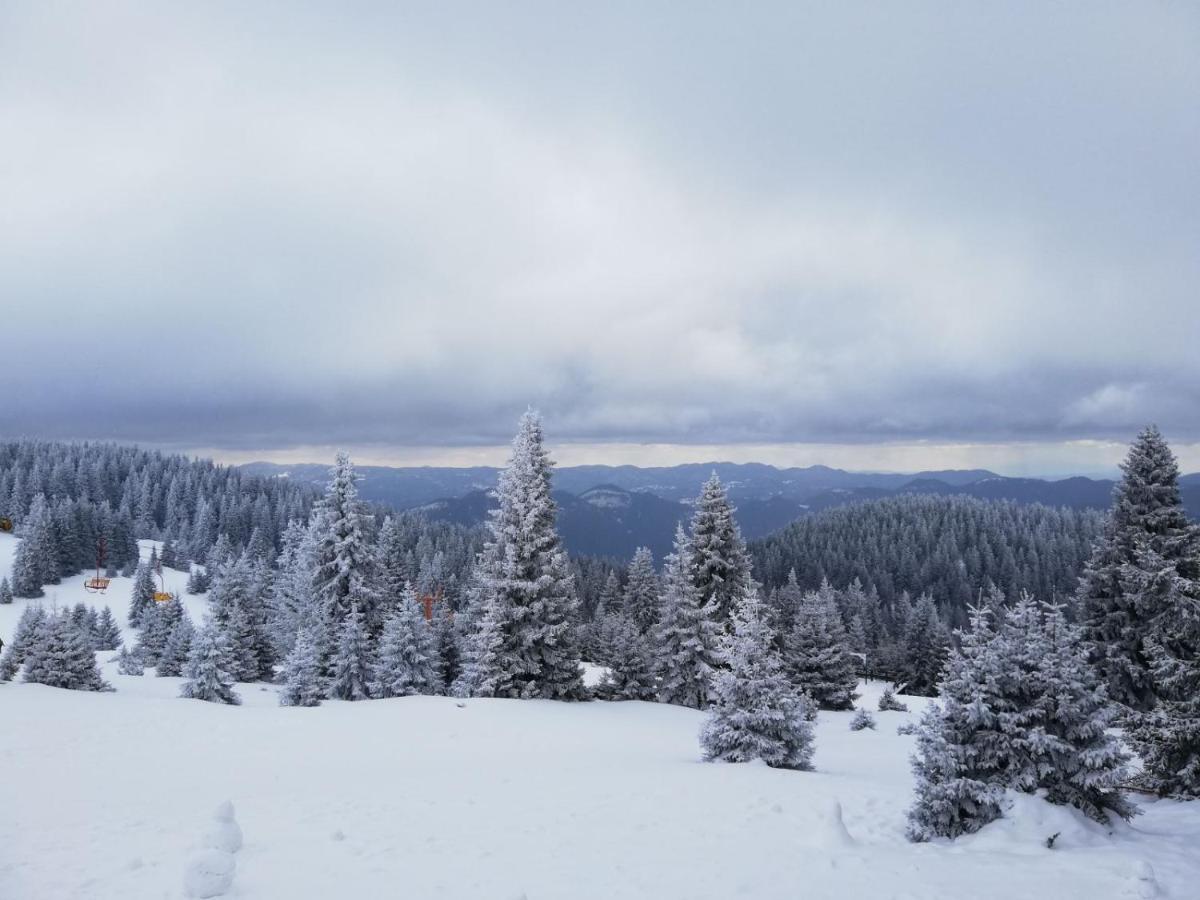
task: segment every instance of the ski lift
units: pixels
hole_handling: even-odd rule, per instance
[[[165,580],[162,569],[162,564],[161,559],[156,559],[156,573],[159,578],[159,588],[161,589],[153,594],[153,600],[157,603],[164,603],[173,600],[173,594],[165,590]]]
[[[101,536],[97,541],[96,572],[95,576],[86,580],[84,584],[85,590],[90,593],[104,593],[109,586],[111,580],[102,574],[105,565],[107,545],[105,537]]]
[[[14,524],[11,518],[7,516],[0,516],[0,533],[12,533],[14,526]]]

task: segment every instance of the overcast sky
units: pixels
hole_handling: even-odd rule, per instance
[[[811,4],[590,3],[0,3],[0,433],[130,440],[242,458],[317,459],[339,444],[374,462],[493,462],[527,404],[540,408],[563,461],[667,462],[722,457],[883,469],[985,464],[1012,472],[1098,471],[1144,422],[1157,421],[1191,467],[1200,468],[1200,13],[1193,3]]]

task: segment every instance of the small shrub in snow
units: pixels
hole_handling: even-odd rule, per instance
[[[899,725],[896,730],[897,735],[906,736],[916,735],[918,731],[918,724],[915,722],[906,722],[906,723]]]
[[[908,708],[906,704],[896,699],[893,691],[890,687],[885,689],[878,702],[878,711],[888,711],[907,712]]]
[[[765,618],[763,607],[756,593],[747,593],[740,600],[731,619],[734,631],[722,639],[721,657],[726,666],[716,677],[710,716],[700,734],[705,758],[736,762],[760,760],[775,768],[810,769],[813,750],[813,731],[806,717],[806,703],[796,693],[781,670],[781,663],[773,646],[774,635]]]
[[[874,730],[876,726],[875,718],[864,708],[859,708],[851,719],[850,728],[853,731],[860,731],[866,729]]]
[[[118,672],[123,675],[136,676],[142,676],[144,672],[143,664],[136,654],[129,652],[123,645],[118,658]]]

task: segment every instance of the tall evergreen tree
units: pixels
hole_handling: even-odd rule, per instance
[[[195,635],[195,629],[190,618],[185,611],[174,623],[156,666],[156,677],[177,677],[183,675],[190,655]]]
[[[489,655],[488,670],[482,674],[490,696],[571,700],[587,697],[581,676],[580,653],[576,631],[577,601],[567,559],[555,527],[556,505],[551,496],[551,461],[545,448],[540,418],[531,411],[522,416],[508,465],[501,476],[497,493],[499,504],[489,523],[491,539],[482,558],[481,575],[486,614],[499,639]]]
[[[661,618],[654,631],[654,650],[657,661],[659,701],[701,709],[707,706],[711,690],[713,673],[720,663],[718,652],[718,636],[721,628],[715,621],[715,604],[701,602],[700,592],[693,580],[689,564],[692,557],[689,540],[680,525],[676,531],[673,553],[666,560]]]
[[[733,632],[722,637],[721,656],[724,666],[716,676],[711,713],[701,732],[701,743],[705,758],[736,762],[761,760],[769,766],[796,769],[810,769],[813,752],[813,733],[806,714],[806,703],[795,691],[783,674],[764,607],[756,593],[747,593],[739,601],[732,618]]]
[[[902,685],[905,693],[917,696],[935,696],[946,656],[948,641],[932,597],[927,594],[920,598],[907,619],[901,651],[900,669],[898,683]]]
[[[605,698],[621,700],[655,700],[657,693],[654,661],[651,655],[649,642],[634,620],[624,615],[618,614],[606,617],[604,632],[607,649],[607,657],[604,661],[608,668],[601,685],[601,693]]]
[[[5,578],[0,578],[0,605],[9,605],[13,603],[14,595],[9,581],[6,576]]]
[[[853,708],[857,685],[856,666],[832,589],[826,581],[818,592],[811,592],[804,597],[792,628],[784,640],[785,653],[784,666],[789,679],[798,692],[807,694],[823,709],[844,710]]]
[[[40,604],[28,604],[19,618],[10,643],[0,658],[0,681],[11,681],[24,663],[30,647],[35,643],[39,632],[47,623],[49,615]]]
[[[726,490],[714,472],[697,497],[691,527],[689,544],[691,555],[689,563],[693,579],[699,592],[701,605],[712,604],[717,622],[727,621],[738,598],[754,589],[749,556],[733,514]]]
[[[1093,648],[1093,659],[1106,681],[1111,699],[1134,710],[1146,711],[1154,707],[1158,697],[1146,642],[1153,636],[1159,617],[1175,618],[1179,597],[1200,595],[1200,528],[1189,522],[1181,502],[1176,459],[1158,429],[1152,426],[1139,433],[1122,464],[1123,476],[1114,491],[1113,505],[1105,528],[1080,581],[1078,600],[1083,612],[1084,636]],[[1173,587],[1176,578],[1183,583]]]
[[[313,587],[328,616],[331,627],[339,629],[348,616],[352,605],[357,605],[369,632],[376,632],[383,621],[378,588],[377,561],[369,530],[368,515],[358,496],[354,466],[346,453],[340,452],[337,456],[326,493],[314,511],[318,527]]]
[[[158,590],[152,569],[147,563],[138,567],[132,590],[131,601],[128,619],[130,625],[134,627],[141,627],[146,610],[152,610],[154,603],[153,595]]]
[[[117,650],[121,645],[121,635],[119,626],[112,612],[110,607],[106,606],[99,616],[94,637],[95,649],[103,651]]]

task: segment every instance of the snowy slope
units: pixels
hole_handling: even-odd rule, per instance
[[[911,784],[907,761],[913,738],[895,735],[895,726],[914,717],[922,701],[909,699],[913,713],[880,713],[878,731],[849,732],[849,712],[821,714],[815,773],[699,762],[696,734],[703,716],[690,710],[643,703],[556,704],[551,702],[417,698],[324,705],[316,709],[279,709],[273,686],[240,686],[244,707],[226,707],[177,699],[178,679],[121,676],[106,662],[103,672],[118,692],[92,695],[17,683],[0,687],[0,896],[6,900],[180,898],[184,866],[218,801],[232,799],[245,836],[231,896],[242,898],[486,898],[490,900],[591,900],[702,898],[881,898],[1051,898],[1194,897],[1199,875],[1200,804],[1150,803],[1136,823],[1104,829],[1032,797],[1016,797],[1009,817],[953,844],[910,845],[901,835]],[[107,598],[123,619],[128,583]],[[873,708],[881,686],[866,685],[863,702]],[[1054,851],[1042,842],[1061,831]],[[0,632],[16,617],[6,609]]]

